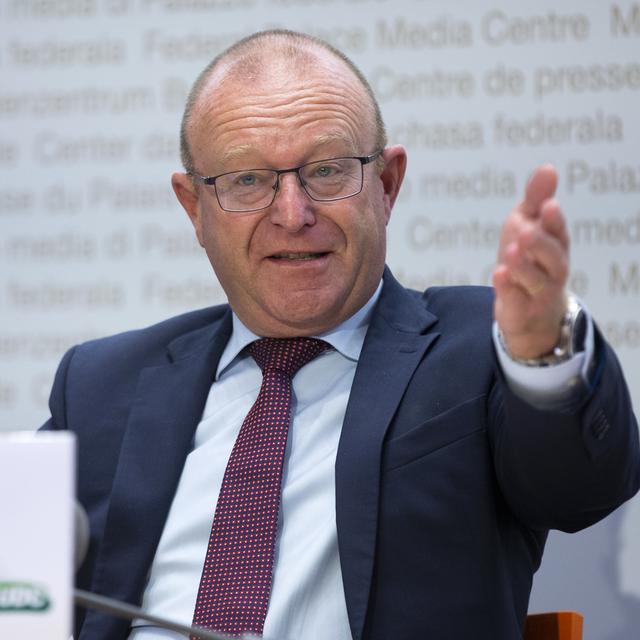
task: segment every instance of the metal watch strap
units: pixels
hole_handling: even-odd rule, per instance
[[[531,367],[549,367],[567,361],[582,349],[584,343],[585,329],[585,318],[580,303],[573,294],[568,294],[566,311],[562,319],[560,327],[560,336],[557,344],[551,352],[541,357],[528,359],[516,357],[510,353],[503,338],[502,333],[498,329],[498,336],[501,344],[508,356],[516,363]]]

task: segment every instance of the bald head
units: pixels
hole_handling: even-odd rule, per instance
[[[181,126],[180,139],[182,163],[188,173],[195,170],[191,142],[192,131],[199,114],[205,108],[203,102],[215,99],[215,89],[229,82],[251,84],[259,83],[263,77],[281,74],[285,77],[298,76],[302,78],[321,63],[343,66],[353,77],[356,90],[361,91],[371,130],[374,134],[376,148],[383,148],[387,142],[385,129],[380,110],[371,88],[363,74],[343,53],[321,40],[305,34],[284,30],[271,30],[257,33],[240,40],[216,57],[200,74],[193,86],[187,100]]]

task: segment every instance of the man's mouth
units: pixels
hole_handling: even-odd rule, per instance
[[[317,259],[328,254],[325,252],[320,252],[316,253],[310,252],[286,252],[274,254],[270,257],[277,260],[304,261],[307,261]]]

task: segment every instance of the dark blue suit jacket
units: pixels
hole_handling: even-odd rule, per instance
[[[491,339],[492,297],[489,288],[433,288],[422,294],[404,289],[386,271],[385,284],[371,321],[357,369],[343,426],[336,463],[337,525],[341,567],[352,634],[355,639],[513,640],[521,637],[533,574],[538,568],[548,528],[576,531],[597,521],[638,490],[640,465],[637,427],[616,358],[599,337],[597,343],[598,372],[594,389],[585,389],[569,411],[540,412],[509,393],[498,371]],[[77,433],[79,448],[79,498],[90,515],[91,549],[78,577],[79,586],[134,603],[140,603],[148,571],[221,354],[231,333],[230,308],[222,306],[182,315],[152,327],[75,347],[62,360],[52,392],[50,429],[71,429]],[[118,640],[127,637],[127,624],[95,612],[78,614],[79,640]]]

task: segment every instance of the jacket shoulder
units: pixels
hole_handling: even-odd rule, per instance
[[[165,348],[174,341],[188,334],[211,327],[216,323],[224,318],[229,309],[228,305],[220,305],[193,311],[169,318],[149,326],[87,341],[76,347],[76,351],[89,352],[94,356],[98,356],[104,353],[114,354],[125,350],[130,357],[142,352],[155,349]]]
[[[133,383],[142,368],[164,365],[170,360],[196,352],[210,341],[217,329],[225,325],[225,316],[230,315],[228,305],[220,305],[175,316],[150,326],[88,341],[71,348],[64,356],[57,371],[53,391],[62,384],[68,383],[72,379],[83,387],[87,385],[116,388]]]
[[[54,422],[58,427],[66,423],[72,399],[75,406],[79,404],[98,407],[105,401],[116,405],[119,398],[129,398],[134,393],[141,369],[166,365],[172,360],[198,353],[209,345],[214,336],[231,329],[230,314],[228,305],[221,305],[179,315],[147,327],[89,341],[72,347],[64,356],[57,370],[50,398],[50,407]]]
[[[455,286],[434,286],[427,289],[422,293],[419,294],[426,303],[429,309],[437,313],[437,311],[444,311],[452,307],[471,309],[492,309],[494,297],[493,288],[486,286],[459,285]]]

